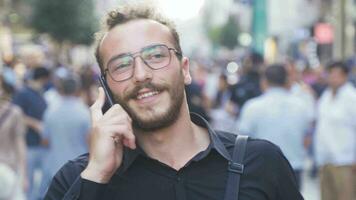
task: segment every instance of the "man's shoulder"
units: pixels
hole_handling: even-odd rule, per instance
[[[273,159],[273,156],[275,159],[276,155],[278,157],[282,155],[280,148],[274,144],[268,141],[263,139],[259,139],[251,137],[249,137],[247,142],[246,149],[246,156],[252,155],[255,156],[260,156],[262,155],[267,156]],[[230,153],[233,149],[235,145],[235,142],[237,135],[233,133],[221,131],[216,131],[217,134],[222,143],[223,143]]]
[[[279,147],[273,143],[267,140],[253,138],[249,138],[246,146],[246,150],[244,159],[244,163],[246,167],[251,169],[256,173],[263,173],[269,170],[272,171],[285,170],[292,169],[288,161],[283,153]],[[270,176],[277,176],[274,174]]]
[[[266,99],[264,95],[259,95],[261,96],[254,97],[248,100],[245,104],[242,109],[245,111],[248,110],[250,112],[263,110],[266,106],[267,105],[269,104],[268,99]]]
[[[74,159],[70,160],[65,164],[61,167],[61,169],[57,172],[56,176],[66,177],[68,179],[72,179],[73,182],[80,174],[85,168],[87,166],[89,158],[89,154],[87,153],[85,154],[83,154]]]
[[[262,139],[250,138],[247,144],[246,150],[247,154],[249,154],[259,156],[266,156],[272,158],[278,157],[282,155],[282,153],[279,147],[271,142],[267,140]]]
[[[89,158],[89,153],[84,153],[86,154],[83,154],[71,160],[69,160],[67,164],[70,164],[75,165],[80,168],[84,168],[83,169],[87,166]]]

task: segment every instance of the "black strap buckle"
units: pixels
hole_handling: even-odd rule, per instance
[[[239,163],[231,162],[229,162],[229,166],[228,170],[231,172],[237,173],[239,174],[243,174],[244,169],[244,165]]]

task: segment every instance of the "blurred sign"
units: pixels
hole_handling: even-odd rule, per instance
[[[317,43],[320,44],[330,44],[333,42],[334,38],[333,28],[330,24],[326,23],[318,23],[314,28],[314,37]]]
[[[252,38],[254,39],[253,43],[253,47],[254,51],[263,55],[264,53],[264,47],[265,41],[267,38],[267,10],[266,12],[267,5],[267,1],[265,0],[259,0],[253,2],[253,19],[252,30],[253,28],[252,34]]]

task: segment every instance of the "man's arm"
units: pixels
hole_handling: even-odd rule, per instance
[[[45,200],[97,200],[102,199],[103,194],[106,188],[107,184],[103,184],[97,183],[81,178],[80,174],[84,169],[86,167],[88,154],[80,157],[73,161],[70,161],[63,166],[57,173],[54,177],[45,196]]]

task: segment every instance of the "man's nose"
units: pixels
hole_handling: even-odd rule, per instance
[[[133,78],[135,82],[144,82],[152,79],[152,70],[145,62],[140,56],[136,56],[138,57],[135,57],[134,64]]]

